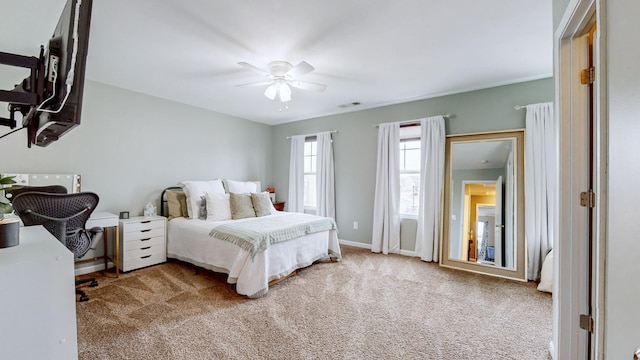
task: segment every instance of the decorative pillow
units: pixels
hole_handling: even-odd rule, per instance
[[[541,273],[541,277],[540,282],[538,285],[537,290],[544,292],[552,293],[553,287],[553,250],[551,250],[546,256],[543,262]]]
[[[251,217],[256,217],[256,215],[251,198],[251,195],[247,193],[242,194],[230,193],[230,204],[232,219],[239,219]]]
[[[200,218],[200,214],[201,197],[205,195],[206,192],[215,193],[224,193],[224,188],[221,180],[213,180],[209,181],[182,181],[177,184],[182,187],[187,199],[187,209],[189,218],[194,219]]]
[[[255,210],[255,215],[258,217],[270,215],[272,214],[271,209],[272,204],[270,200],[269,193],[265,192],[260,193],[251,193],[251,198],[254,210]]]
[[[199,198],[201,198],[201,202],[199,210],[199,219],[201,220],[205,220],[207,219],[207,215],[206,196],[204,195]]]
[[[230,194],[206,193],[206,201],[207,215],[206,220],[210,221],[227,220],[232,219],[230,204]]]
[[[247,181],[244,182],[240,181],[229,180],[225,180],[227,187],[228,193],[235,193],[239,194],[244,193],[257,193],[259,190],[255,182]]]
[[[178,199],[180,203],[180,205],[182,216],[187,218],[189,217],[187,203],[187,199],[186,194],[183,193],[185,192],[179,192]]]
[[[188,215],[186,204],[186,195],[181,191],[177,191],[167,190],[165,193],[167,200],[168,215],[168,219],[170,220],[177,217],[187,217]]]

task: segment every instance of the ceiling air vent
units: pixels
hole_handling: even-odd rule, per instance
[[[361,105],[361,103],[356,101],[357,102],[346,103],[348,104],[344,104],[337,106],[340,108],[346,108]]]

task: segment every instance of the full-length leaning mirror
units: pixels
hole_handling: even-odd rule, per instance
[[[524,131],[512,131],[449,136],[446,140],[443,220],[441,265],[503,277],[526,281],[524,219]]]

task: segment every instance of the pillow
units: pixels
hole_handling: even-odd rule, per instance
[[[188,215],[187,199],[186,194],[183,193],[185,192],[179,192],[178,199],[180,203],[180,205],[182,216],[188,218],[189,214]]]
[[[210,193],[206,192],[206,201],[207,215],[206,220],[210,221],[227,220],[232,219],[231,213],[230,202],[230,195],[228,194]]]
[[[186,203],[186,195],[181,191],[177,191],[167,190],[165,193],[167,199],[168,219],[170,220],[174,218],[181,217],[187,217],[188,215]]]
[[[201,202],[199,210],[199,219],[201,220],[205,220],[207,219],[207,215],[206,198],[204,194],[203,196],[199,197],[201,198]]]
[[[541,279],[538,285],[537,290],[544,292],[552,293],[553,285],[553,250],[551,250],[546,256],[543,262],[543,265],[541,271]]]
[[[261,193],[251,193],[251,200],[255,211],[255,215],[258,217],[270,215],[272,214],[271,210],[272,204],[270,200],[269,193],[267,192],[263,192]]]
[[[187,209],[189,218],[194,219],[200,218],[201,197],[205,195],[206,192],[215,193],[224,193],[224,188],[221,180],[214,180],[210,181],[182,181],[177,184],[182,187],[187,199]]]
[[[251,217],[256,217],[256,215],[251,198],[251,195],[247,193],[241,194],[234,193],[230,193],[230,204],[232,219],[239,219]]]
[[[270,206],[271,214],[275,214],[278,210],[275,207],[274,203],[271,203]]]
[[[226,180],[227,189],[229,193],[235,193],[239,194],[244,193],[257,193],[259,190],[256,183],[249,181],[244,182],[231,180]]]

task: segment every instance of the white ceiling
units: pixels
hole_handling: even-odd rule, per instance
[[[513,140],[482,140],[484,141],[461,142],[453,144],[452,155],[452,170],[458,170],[483,169],[488,169],[503,168],[507,161],[513,147]]]
[[[94,0],[86,78],[91,80],[267,124],[277,124],[448,94],[552,76],[552,17],[551,0],[258,0]],[[0,6],[0,51],[37,56],[39,44],[44,44],[52,32],[66,0],[4,0]],[[268,62],[281,59],[295,65],[304,59],[317,69],[300,79],[327,85],[327,91],[319,93],[294,89],[289,108],[280,112],[278,102],[269,100],[263,95],[265,87],[238,87],[234,85],[263,80],[261,76],[236,64],[243,61],[267,70]],[[342,109],[337,106],[357,101],[363,105]],[[1,83],[0,88],[7,89],[13,87]]]

